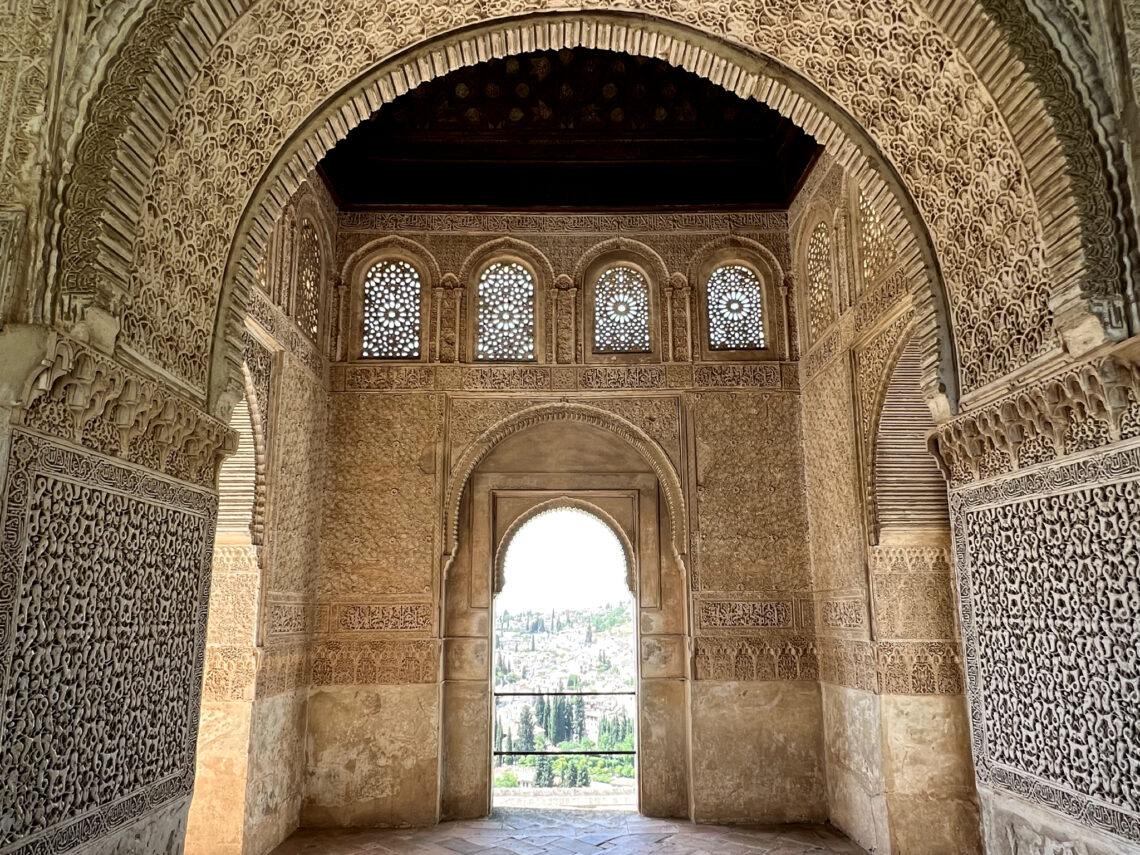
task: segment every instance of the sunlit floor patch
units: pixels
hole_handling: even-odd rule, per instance
[[[487,818],[445,823],[430,828],[340,832],[300,831],[276,849],[272,855],[355,855],[359,853],[417,855],[530,855],[603,852],[627,855],[774,855],[809,855],[828,852],[837,855],[867,855],[864,851],[830,826],[796,825],[753,827],[698,825],[686,821],[653,819],[626,812],[496,808]]]

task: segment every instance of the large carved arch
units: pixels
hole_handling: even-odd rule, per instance
[[[1004,116],[1007,125],[1018,130],[1002,142],[1012,141],[1029,164],[1027,184],[1036,196],[1052,199],[1071,198],[1085,192],[1087,186],[1098,186],[1096,181],[1082,181],[1071,187],[1064,168],[1058,168],[1058,163],[1066,163],[1063,142],[1050,134],[1041,134],[1042,123],[1049,123],[1049,113],[1031,81],[1031,75],[1022,72],[1011,81],[1009,68],[1016,66],[1012,62],[991,62],[995,52],[1011,58],[1017,49],[1002,40],[992,21],[976,9],[962,10],[961,4],[936,3],[929,8],[906,10],[905,21],[890,22],[888,15],[878,26],[873,19],[884,10],[869,8],[860,11],[864,21],[843,22],[848,39],[854,36],[856,41],[873,33],[880,43],[885,32],[893,38],[900,37],[912,22],[915,32],[908,35],[922,39],[941,37],[940,28],[952,34],[961,45],[961,57],[953,50],[954,59],[947,78],[970,77],[969,64],[979,67],[980,79],[966,81],[971,85],[979,82],[993,93],[992,102]],[[64,273],[65,291],[76,285],[79,292],[92,292],[100,269],[108,266],[106,280],[121,280],[126,268],[122,263],[125,254],[110,251],[114,245],[122,250],[131,235],[139,235],[145,198],[152,194],[142,186],[142,177],[149,174],[151,165],[162,162],[154,142],[171,129],[167,121],[179,99],[167,97],[147,116],[148,133],[144,135],[127,133],[134,119],[124,121],[122,117],[128,110],[110,111],[115,120],[109,121],[102,98],[93,109],[90,136],[99,137],[102,128],[101,144],[88,148],[101,161],[88,170],[79,165],[76,187],[85,183],[89,190],[97,185],[114,193],[115,222],[113,229],[99,210],[99,201],[108,195],[97,192],[89,193],[77,189],[73,199],[93,204],[87,216],[72,220],[71,225],[83,230],[88,227],[80,223],[94,223],[95,231],[103,234],[88,234],[85,247],[71,247],[83,251],[63,253],[71,266],[71,259],[88,273],[76,277],[74,268]],[[240,40],[251,35],[260,40],[267,38],[266,32],[256,33],[259,23],[252,20],[260,17],[263,26],[269,11],[260,4],[226,32],[231,20],[213,20],[205,31],[229,42],[229,47],[221,54],[215,49],[213,58],[206,60],[210,43],[202,41],[200,29],[196,39],[187,34],[188,29],[179,18],[164,30],[148,17],[137,26],[142,30],[149,23],[148,48],[165,37],[179,41],[181,68],[171,85],[176,96],[191,91],[207,76],[217,82],[217,67],[210,64],[217,59],[233,59],[247,43]],[[1042,255],[1050,255],[1050,264],[1064,262],[1064,276],[1050,275],[1052,290],[1056,293],[1065,289],[1069,280],[1080,279],[1084,255],[1074,249],[1081,229],[1104,232],[1104,221],[1108,213],[1098,209],[1091,215],[1099,224],[1083,225],[1089,205],[1067,204],[1050,205],[1056,215],[1048,218],[1043,227],[1048,234],[1041,235]],[[793,45],[774,43],[769,50],[761,42],[773,35],[786,40],[791,35],[780,26],[781,11],[784,15],[795,12],[792,3],[787,10],[776,10],[754,35],[732,20],[718,24],[715,34],[765,52],[782,61]],[[434,50],[426,49],[407,67],[394,76],[388,71],[387,87],[392,93],[430,73],[433,65],[469,61],[478,55],[478,49],[465,59],[462,45],[434,45]],[[675,41],[668,49],[675,61],[684,62],[689,59],[712,79],[724,80],[726,71],[733,73],[739,70],[718,50],[708,50],[706,37]],[[403,10],[387,8],[382,11],[391,20],[399,20],[410,25],[397,28],[397,33],[384,32],[381,39],[393,43],[388,45],[389,51],[399,49],[406,38],[427,35],[433,24],[445,26],[466,23],[471,19],[463,9],[449,9],[450,20],[411,23]],[[888,115],[875,115],[870,122],[857,107],[872,108],[881,113],[877,106],[867,103],[846,104],[842,98],[837,98],[839,119],[852,116],[872,129],[872,136],[888,135],[899,117],[895,114],[898,105],[889,105]],[[604,22],[586,27],[587,35],[581,43],[597,43],[598,32],[612,43],[611,32],[617,32],[621,43],[617,49],[638,50],[639,36],[631,37],[629,28]],[[771,80],[763,80],[759,95],[792,114],[811,112],[798,99],[803,96],[773,87]],[[303,142],[313,160],[320,156],[322,144],[344,131],[343,120],[337,118],[328,123],[317,138],[327,141],[314,147],[312,138]],[[524,50],[529,36],[519,28],[501,28],[498,40],[501,49],[511,49],[512,41]],[[828,69],[814,67],[810,54],[802,62],[802,73],[830,94],[835,95],[826,84]],[[671,11],[670,17],[707,30],[700,9],[680,8]],[[116,78],[114,66],[107,73],[107,96],[123,100],[123,91],[110,85]],[[361,108],[379,104],[358,91],[352,111],[358,116]],[[276,116],[270,124],[274,131],[293,126],[286,116]],[[1038,66],[1048,66],[1056,57],[1044,56],[1039,50],[1031,56]],[[982,368],[979,380],[999,372],[1006,366],[994,364]],[[204,12],[194,4],[185,14],[191,21]],[[370,50],[360,52],[361,58],[376,58],[376,45],[370,45]],[[140,62],[139,56],[124,57],[124,66]],[[150,65],[162,65],[156,60],[157,54],[152,48],[149,54]],[[202,75],[193,81],[191,73],[205,67]],[[202,369],[194,368],[186,372],[202,377]],[[346,41],[342,32],[334,41],[339,45]],[[204,381],[199,380],[192,384],[203,392]],[[64,228],[64,243],[66,247],[71,232]],[[899,171],[905,175],[909,164],[903,163]],[[1024,348],[1019,348],[1016,359],[1023,359]],[[967,379],[967,386],[977,385],[970,375]],[[344,64],[345,58],[342,54],[333,61]],[[75,299],[74,305],[83,306],[85,299]],[[884,150],[890,149],[889,140],[882,141]],[[98,114],[104,117],[104,123],[93,120]],[[122,169],[120,163],[130,163],[130,170]],[[118,254],[119,259],[112,264],[109,257]],[[113,281],[104,291],[115,291]],[[116,151],[113,158],[107,154],[108,150]],[[907,230],[903,228],[893,230],[901,234]],[[329,79],[343,80],[342,74]],[[803,115],[796,115],[797,120],[804,121]],[[1040,280],[1038,276],[1030,276],[1029,280]],[[827,52],[819,51],[816,56],[824,56]],[[600,15],[585,16],[596,20]],[[170,18],[178,17],[165,10]],[[139,80],[136,67],[134,81]],[[1082,163],[1085,173],[1089,164]],[[857,53],[860,62],[866,58]],[[240,10],[235,7],[235,19]],[[1000,18],[1001,12],[992,12]],[[286,9],[287,16],[293,13]]]
[[[666,502],[671,529],[670,538],[676,560],[687,554],[688,532],[684,496],[679,476],[664,451],[651,437],[631,422],[608,411],[582,404],[563,402],[556,402],[532,407],[509,416],[488,429],[472,442],[452,468],[445,494],[445,554],[453,558],[457,545],[462,495],[470,477],[477,467],[502,441],[519,432],[541,424],[562,421],[570,421],[590,425],[612,433],[626,442],[644,458],[656,475]]]

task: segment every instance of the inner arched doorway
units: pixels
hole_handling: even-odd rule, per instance
[[[445,559],[443,631],[443,704],[441,744],[441,813],[443,818],[481,817],[491,809],[494,729],[493,650],[494,595],[503,588],[505,559],[519,529],[556,508],[586,509],[619,540],[627,568],[624,584],[630,589],[636,642],[636,720],[653,724],[640,729],[637,744],[637,802],[640,812],[654,816],[686,816],[689,812],[686,581],[682,556],[685,536],[674,531],[674,516],[683,520],[683,512],[671,504],[679,495],[677,476],[664,454],[629,421],[585,405],[559,404],[530,408],[488,430],[456,466],[457,473],[470,472],[459,484],[462,490],[455,522],[453,551]]]
[[[496,563],[493,629],[493,803],[494,807],[591,808],[627,808],[636,806],[636,689],[637,685],[635,567],[631,547],[619,524],[601,509],[583,500],[558,500],[538,506],[510,527]]]

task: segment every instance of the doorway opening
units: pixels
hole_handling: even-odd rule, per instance
[[[502,590],[495,596],[493,623],[493,685],[492,804],[497,807],[637,809],[636,773],[637,672],[635,607],[629,558],[614,530],[598,516],[577,507],[562,507],[538,513],[519,528],[508,543],[502,566]]]

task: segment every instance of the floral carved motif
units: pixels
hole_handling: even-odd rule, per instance
[[[394,604],[340,604],[335,607],[335,630],[347,632],[374,631],[388,632],[403,631],[430,630],[432,626],[433,605],[429,603],[398,603]]]
[[[925,695],[930,694],[961,694],[963,690],[962,666],[960,652],[957,644],[945,642],[910,642],[884,641],[876,643],[877,673],[877,690],[884,694]]]
[[[865,602],[860,599],[829,599],[820,601],[817,605],[817,611],[819,622],[821,627],[828,630],[847,630],[864,628],[867,624],[867,608]]]
[[[430,683],[439,680],[439,642],[431,640],[386,641],[352,642],[327,641],[316,644],[313,651],[312,682],[314,686],[337,685],[364,685]]]
[[[307,647],[298,645],[288,647],[273,647],[266,650],[261,660],[256,679],[255,696],[259,699],[273,696],[300,689],[307,691],[311,682],[312,657]]]
[[[268,606],[269,615],[268,620],[269,634],[273,636],[303,634],[308,631],[312,624],[313,610],[308,604],[292,602],[271,602]]]
[[[819,680],[819,664],[814,643],[811,639],[792,636],[782,636],[777,638],[745,637],[694,638],[696,679],[702,680],[766,681],[775,680]]]
[[[699,625],[704,628],[749,627],[758,628],[781,627],[793,627],[793,604],[789,599],[779,601],[702,601],[699,605]]]

